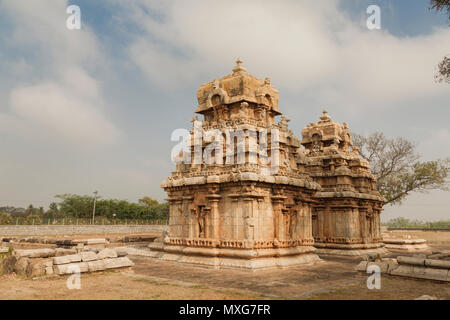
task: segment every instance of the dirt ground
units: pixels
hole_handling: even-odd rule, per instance
[[[81,275],[81,290],[69,290],[66,284],[69,277],[46,277],[32,280],[13,275],[0,276],[0,299],[151,299],[186,299],[191,300],[216,299],[223,300],[232,299],[236,300],[247,299],[342,299],[346,300],[359,299],[375,300],[384,299],[414,299],[426,294],[441,299],[450,299],[450,285],[446,283],[381,275],[381,290],[369,290],[366,285],[368,275],[352,270],[359,260],[352,258],[329,258],[315,265],[277,270],[250,272],[235,270],[219,270],[194,267],[142,257],[130,257],[137,264],[132,268],[125,270]]]
[[[32,280],[14,276],[0,277],[0,300],[7,300],[108,300],[138,300],[177,299],[198,300],[215,299],[221,300],[260,299],[258,295],[238,289],[227,289],[211,288],[207,286],[160,279],[136,275],[131,271],[118,271],[81,275],[81,288],[69,290],[67,286],[68,277],[51,277]]]
[[[191,266],[144,257],[130,256],[136,266],[125,270],[111,271],[81,275],[81,290],[69,290],[66,284],[68,277],[53,276],[36,279],[27,279],[14,275],[0,276],[0,299],[177,299],[217,299],[221,300],[234,299],[324,299],[328,300],[339,299],[345,300],[360,299],[374,300],[385,299],[414,299],[426,294],[441,299],[450,300],[450,283],[381,275],[381,290],[368,290],[366,283],[369,275],[353,270],[361,259],[353,257],[321,256],[322,261],[311,266],[293,267],[286,269],[280,269],[250,272],[238,270],[221,270]],[[436,244],[430,242],[430,251],[450,249],[450,243],[447,239],[449,232],[445,233],[442,241],[442,234],[426,233],[427,237],[433,237]],[[408,255],[413,253],[392,252],[389,256]],[[31,246],[35,247],[40,244],[21,244],[21,246]],[[91,235],[91,239],[102,235]],[[89,238],[84,235],[76,238]]]

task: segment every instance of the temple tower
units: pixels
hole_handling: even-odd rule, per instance
[[[351,135],[346,122],[342,125],[332,120],[325,109],[318,122],[311,123],[302,130],[302,139],[301,143],[306,149],[303,158],[307,160],[306,170],[316,182],[321,185],[321,190],[316,193],[313,198],[317,201],[313,208],[313,215],[312,230],[315,241],[315,245],[319,253],[350,255],[358,255],[369,252],[384,253],[380,227],[380,214],[384,200],[376,188],[376,179],[370,171],[369,163],[359,155],[358,148],[352,145]]]
[[[195,111],[202,119],[197,116],[192,119],[193,126],[187,139],[185,149],[178,155],[176,170],[161,185],[167,193],[170,206],[169,231],[163,243],[150,245],[156,257],[163,259],[222,268],[234,268],[255,269],[296,265],[314,262],[320,260],[315,253],[312,223],[313,196],[320,188],[319,184],[313,181],[306,171],[307,160],[299,156],[300,141],[288,127],[289,119],[282,114],[278,107],[278,92],[271,84],[269,78],[262,80],[248,74],[239,59],[231,74],[202,85],[197,92],[198,106]],[[274,119],[281,115],[279,122]]]

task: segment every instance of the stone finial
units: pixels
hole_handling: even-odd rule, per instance
[[[322,116],[320,116],[320,119],[323,121],[330,121],[331,119],[332,118],[328,115],[328,111],[325,109],[324,108]]]
[[[268,77],[266,77],[265,80],[265,85],[270,85],[271,83],[271,79]]]
[[[236,62],[236,66],[232,69],[233,73],[242,72],[246,72],[246,70],[243,66],[242,68],[242,63],[243,63],[241,59],[239,57]]]

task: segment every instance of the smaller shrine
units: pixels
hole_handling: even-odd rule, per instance
[[[301,143],[305,148],[304,156],[308,159],[306,169],[309,175],[321,186],[321,190],[315,193],[313,198],[317,200],[313,208],[312,223],[312,230],[315,241],[314,245],[320,253],[351,255],[358,255],[369,252],[384,253],[380,227],[380,215],[384,200],[376,188],[376,178],[370,171],[370,164],[360,156],[358,148],[352,144],[351,135],[347,123],[341,124],[333,121],[325,109],[320,120],[309,124],[302,131],[302,139]]]

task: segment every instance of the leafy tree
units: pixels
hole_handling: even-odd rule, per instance
[[[139,203],[132,203],[125,200],[109,199],[98,199],[96,203],[96,216],[111,219],[166,219],[168,216],[169,208],[167,203],[160,204],[159,202],[148,197],[144,197],[137,202]],[[93,197],[70,194],[65,194],[55,196],[61,200],[56,206],[56,210],[59,206],[59,214],[63,216],[78,218],[91,218],[93,207]]]
[[[31,225],[33,224],[38,225],[42,223],[41,217],[39,215],[35,214],[31,214],[26,217],[24,221],[25,224]]]
[[[71,194],[65,194],[61,195],[56,195],[56,198],[63,200],[59,204],[59,212],[64,216],[70,216],[76,218],[89,218],[92,216],[93,206],[93,201],[94,201],[93,197],[87,195],[83,196]]]
[[[2,212],[0,212],[0,225],[9,225],[13,224],[13,220],[9,214]]]
[[[438,189],[448,191],[448,178],[450,170],[450,159],[439,159],[432,161],[419,161],[420,155],[416,153],[414,144],[404,138],[388,139],[381,132],[377,132],[365,137],[357,134],[353,134],[353,142],[355,146],[359,147],[359,154],[370,163],[372,172],[377,179],[377,189],[386,200],[385,204],[401,204],[404,199],[412,192],[427,192]]]
[[[26,210],[25,210],[24,216],[25,214],[25,216],[32,215],[38,215],[42,213],[43,213],[43,207],[42,210],[34,207],[31,203]]]
[[[450,56],[445,56],[442,61],[438,64],[438,71],[436,75],[435,76],[436,81],[450,83]],[[434,10],[438,12],[446,11],[448,15],[450,21],[450,0],[430,0],[430,10]]]
[[[144,196],[144,197],[138,200],[139,204],[140,204],[147,207],[152,208],[153,208],[159,205],[158,201],[151,198],[147,196]]]

